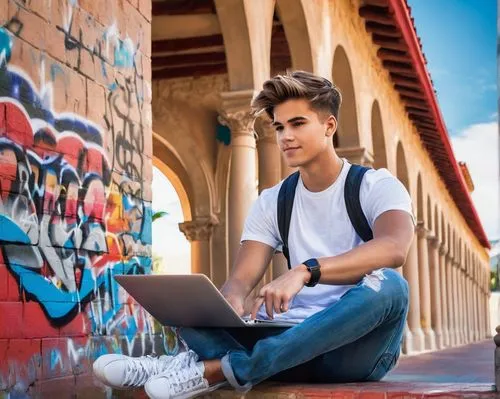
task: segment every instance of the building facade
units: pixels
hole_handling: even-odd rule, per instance
[[[404,349],[407,354],[480,340],[488,334],[488,242],[471,200],[469,191],[473,186],[465,164],[458,163],[454,156],[407,3],[397,0],[308,1],[286,0],[252,2],[207,0],[198,2],[153,2],[152,44],[153,110],[153,162],[173,181],[183,205],[185,221],[180,227],[192,245],[192,271],[206,273],[219,286],[225,281],[234,260],[247,211],[261,190],[277,183],[291,172],[281,160],[274,132],[266,120],[253,121],[249,111],[251,99],[270,76],[288,69],[308,70],[329,78],[340,88],[343,97],[335,146],[338,153],[353,162],[387,168],[402,181],[411,195],[418,224],[416,237],[406,262],[401,271],[410,283],[411,299]],[[277,255],[264,279],[268,280],[284,270],[282,255]]]
[[[417,234],[402,272],[411,286],[411,302],[404,342],[405,354],[477,341],[488,335],[488,244],[469,195],[466,181],[454,157],[408,9],[403,0],[197,0],[112,0],[107,2],[90,0],[0,1],[0,390],[48,394],[67,390],[96,390],[90,371],[91,362],[102,353],[117,351],[134,354],[176,352],[180,346],[173,329],[167,328],[162,333],[151,318],[112,280],[115,273],[149,273],[151,269],[151,165],[156,164],[174,185],[182,204],[185,222],[179,226],[191,243],[192,271],[206,273],[219,287],[226,279],[233,263],[246,213],[261,189],[274,185],[291,172],[281,161],[274,134],[266,120],[254,121],[249,112],[250,101],[267,78],[288,68],[308,70],[332,79],[342,90],[343,100],[336,146],[338,153],[353,162],[387,168],[402,180],[411,194],[418,223]],[[276,255],[264,281],[282,273],[285,264],[281,255]]]

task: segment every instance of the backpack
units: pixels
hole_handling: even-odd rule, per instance
[[[345,181],[344,192],[344,198],[347,211],[350,221],[359,237],[365,242],[373,239],[373,234],[368,222],[363,212],[360,201],[359,196],[361,184],[364,175],[369,168],[356,164],[352,164]],[[288,238],[290,222],[293,207],[295,192],[299,177],[299,172],[297,171],[286,178],[280,188],[277,205],[278,226],[283,244],[283,253],[287,261],[289,270],[291,268],[288,244]]]

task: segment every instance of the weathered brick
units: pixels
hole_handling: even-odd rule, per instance
[[[102,86],[89,79],[86,80],[87,98],[87,107],[86,114],[87,118],[95,123],[105,127],[104,118],[106,106],[106,92]]]
[[[57,378],[67,376],[72,374],[72,369],[67,348],[67,338],[46,338],[41,340],[42,354],[42,379]]]
[[[140,12],[145,18],[148,22],[151,22],[152,16],[152,2],[149,0],[139,0],[139,7],[138,7]]]
[[[40,397],[64,397],[71,398],[75,397],[75,388],[76,384],[75,377],[76,376],[71,375],[57,378],[53,378],[46,380],[37,381],[35,385],[36,390],[36,394]]]
[[[40,304],[34,301],[30,301],[23,304],[23,336],[27,338],[38,338],[55,337],[59,336],[59,329],[51,324],[45,313],[44,313]]]
[[[50,0],[33,0],[28,3],[28,8],[33,12],[41,17],[46,21],[50,21],[51,15],[52,1]]]
[[[65,324],[59,328],[59,335],[62,337],[77,337],[86,336],[91,333],[91,323],[87,315],[84,311],[81,311],[70,321]]]
[[[29,43],[33,46],[39,49],[43,49],[45,47],[46,39],[46,27],[49,23],[37,15],[17,5],[14,1],[10,0],[9,5],[9,19],[16,15],[23,26],[19,34],[21,38]]]
[[[8,268],[6,264],[0,263],[0,301],[13,302],[17,302],[19,299],[19,291],[18,284],[15,278]],[[3,259],[0,259],[2,263]]]
[[[0,302],[0,338],[19,338],[23,337],[22,303],[20,302]]]
[[[9,274],[10,274],[5,265],[1,264],[0,265],[0,301],[8,301],[8,282]]]
[[[29,76],[34,85],[34,89],[39,89],[40,85],[40,78],[39,73],[29,73],[32,71],[37,71],[40,65],[35,61],[39,59],[38,58],[36,50],[29,44],[20,39],[14,38],[13,43],[11,59],[8,65],[13,65],[17,67],[23,71],[29,74]]]
[[[8,386],[12,387],[17,383],[22,383],[26,386],[32,383],[41,376],[41,345],[40,340],[24,339],[11,339],[9,340],[0,340],[0,352],[0,375],[7,375]]]
[[[8,21],[8,6],[9,2],[7,1],[3,1],[1,2],[0,3],[0,25],[2,25],[6,22]]]
[[[45,46],[45,51],[51,56],[58,61],[62,63],[66,63],[66,51],[64,43],[65,39],[65,35],[64,32],[57,28],[54,24],[46,25],[46,36],[48,39]]]

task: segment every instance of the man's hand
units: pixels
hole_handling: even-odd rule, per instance
[[[291,299],[304,287],[305,283],[309,281],[310,275],[305,265],[301,265],[287,272],[275,280],[261,288],[261,289],[252,309],[251,316],[254,320],[258,311],[264,302],[266,307],[266,312],[270,319],[273,319],[273,312],[280,313],[288,311]]]
[[[244,299],[238,296],[227,296],[226,299],[239,316],[241,317],[245,314],[244,307]]]

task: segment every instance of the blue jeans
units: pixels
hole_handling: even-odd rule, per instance
[[[400,274],[392,269],[382,269],[364,277],[362,281],[345,293],[336,303],[309,317],[299,324],[290,328],[237,328],[229,329],[207,328],[182,328],[179,333],[190,349],[196,352],[201,360],[221,359],[222,370],[229,383],[238,390],[246,392],[254,385],[268,379],[291,382],[322,383],[377,381],[384,377],[394,366],[399,356],[404,327],[408,309],[408,284]]]

